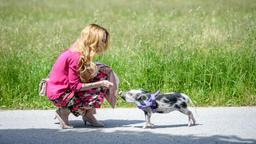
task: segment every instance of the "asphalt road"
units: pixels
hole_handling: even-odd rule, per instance
[[[191,127],[187,127],[187,117],[179,112],[174,112],[167,114],[153,114],[151,121],[155,124],[155,127],[151,129],[143,129],[144,117],[143,112],[136,108],[126,109],[121,108],[113,109],[98,109],[96,115],[97,119],[105,124],[105,128],[94,128],[90,126],[84,126],[81,117],[70,116],[70,122],[75,128],[66,130],[60,129],[57,120],[54,119],[54,110],[0,110],[0,144],[102,144],[184,144],[222,144],[233,143],[238,144],[245,143],[256,144],[256,107],[237,107],[225,108],[222,107],[218,108],[193,108],[191,109],[196,117],[197,125]]]

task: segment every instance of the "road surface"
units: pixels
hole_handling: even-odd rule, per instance
[[[105,124],[105,128],[96,128],[89,126],[84,126],[81,117],[76,117],[70,114],[70,123],[75,127],[72,129],[60,129],[57,121],[54,117],[54,110],[0,110],[0,144],[224,144],[231,143],[238,144],[243,143],[256,144],[256,107],[217,107],[213,108],[191,108],[197,121],[197,125],[191,127],[187,127],[187,117],[179,112],[174,112],[167,114],[153,114],[151,121],[155,124],[155,127],[150,129],[143,129],[144,115],[142,111],[136,108],[99,109],[97,111],[96,118]]]

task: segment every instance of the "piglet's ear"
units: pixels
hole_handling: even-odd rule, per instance
[[[136,99],[136,100],[141,101],[143,101],[147,99],[147,96],[144,94],[139,95]]]
[[[141,93],[149,93],[149,92],[143,89],[138,89],[141,91],[143,92]]]

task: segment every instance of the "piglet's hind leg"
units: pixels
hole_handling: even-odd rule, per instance
[[[182,108],[178,110],[180,111],[180,112],[188,116],[188,126],[195,125],[196,123],[195,119],[192,113],[189,109],[186,108]]]

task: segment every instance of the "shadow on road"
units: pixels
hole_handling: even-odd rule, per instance
[[[163,134],[157,133],[157,128],[168,128],[183,127],[187,127],[187,124],[183,124],[155,126],[154,129],[148,130],[141,129],[141,126],[130,126],[136,124],[142,124],[145,122],[141,120],[115,120],[111,119],[107,120],[103,120],[106,127],[102,128],[93,128],[89,126],[85,127],[82,120],[71,120],[70,123],[76,128],[72,129],[39,129],[0,129],[0,143],[3,144],[81,144],[121,144],[181,144],[242,144],[240,143],[256,144],[256,139],[247,139],[232,135],[230,136],[219,135],[215,135],[204,137],[193,135],[181,135]],[[134,128],[129,129],[129,127],[135,127]]]
[[[105,128],[123,127],[127,127],[132,124],[142,123],[145,121],[139,120],[121,120],[107,119],[109,120],[104,120]],[[70,120],[70,124],[73,126],[75,127],[73,128],[83,128],[85,127],[83,121],[81,120]]]
[[[155,126],[150,129],[166,128],[171,128],[184,127],[188,127],[188,124],[174,124],[170,125],[153,125]],[[143,128],[143,125],[139,126],[135,126],[133,127],[139,128]],[[201,124],[196,124],[192,126],[192,127],[200,125],[203,125]]]
[[[84,128],[85,129],[78,128],[80,129],[63,130],[59,129],[4,129],[0,130],[0,140],[1,144],[61,144],[65,143],[70,144],[101,144],[99,143],[106,144],[134,144],[132,143],[140,144],[168,144],[172,143],[173,144],[225,144],[230,143],[235,144],[248,143],[255,144],[256,141],[252,139],[246,139],[240,138],[236,136],[229,136],[215,135],[208,137],[202,137],[191,135],[181,136],[177,135],[161,134],[154,133],[142,131],[138,132],[139,131],[131,131],[115,130],[111,132],[105,132],[104,128],[100,129],[96,129]]]

